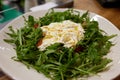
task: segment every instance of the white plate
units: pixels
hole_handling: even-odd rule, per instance
[[[22,16],[21,16],[15,19],[3,28],[0,32],[0,67],[3,71],[14,79],[17,80],[48,80],[44,75],[39,73],[36,71],[32,69],[28,69],[26,66],[19,62],[17,62],[11,59],[11,57],[15,56],[16,53],[14,49],[13,50],[13,46],[4,42],[3,39],[5,39],[9,37],[4,33],[7,32],[8,32],[8,26],[13,26],[15,29],[18,28],[22,27],[24,23],[24,20]],[[120,31],[110,22],[106,19],[102,17],[101,16],[94,13],[91,13],[90,11],[90,15],[91,19],[97,20],[99,23],[99,27],[104,30],[104,31],[110,35],[113,34],[118,34],[118,36],[112,39],[113,43],[117,44],[116,45],[112,47],[110,53],[106,56],[109,58],[113,60],[113,62],[109,64],[112,65],[108,71],[105,71],[98,74],[100,76],[97,76],[89,77],[88,80],[110,80],[114,78],[120,74],[120,49],[119,51],[120,47]],[[29,16],[27,15],[32,15],[37,18],[44,15],[47,11],[48,10],[41,10],[43,11],[32,12],[24,14],[25,17]],[[67,9],[65,9],[57,9],[54,11],[63,11]],[[82,10],[77,10],[80,11],[82,13],[87,12]]]

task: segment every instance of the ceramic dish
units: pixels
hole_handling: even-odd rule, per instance
[[[32,69],[28,69],[25,65],[19,62],[14,61],[14,60],[10,58],[16,55],[16,54],[15,50],[14,50],[12,45],[8,44],[2,40],[9,37],[4,33],[9,31],[8,28],[9,26],[13,26],[14,29],[22,27],[24,24],[24,20],[22,16],[21,16],[17,18],[12,21],[7,25],[0,31],[0,67],[3,71],[14,79],[17,80],[50,80],[44,76],[45,75],[39,73],[36,71]],[[117,37],[113,38],[112,41],[114,44],[115,42],[115,46],[112,47],[110,53],[106,56],[109,58],[113,60],[109,65],[111,65],[110,69],[109,70],[98,73],[98,75],[94,76],[88,78],[88,80],[110,80],[114,78],[120,74],[120,49],[119,51],[120,47],[120,31],[110,22],[106,19],[101,16],[94,13],[90,12],[90,16],[91,20],[93,19],[97,21],[98,21],[100,29],[104,30],[108,35],[114,34],[118,34]],[[46,15],[44,14],[48,11],[46,10],[40,10],[42,11],[30,12],[23,15],[27,18],[28,15],[31,15],[37,18],[41,16]],[[63,11],[67,9],[65,9],[55,9],[55,11]],[[85,10],[78,10],[81,14],[87,11]]]

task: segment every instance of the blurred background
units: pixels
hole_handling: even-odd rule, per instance
[[[38,11],[38,7],[40,9],[47,9],[55,7],[72,7],[73,5],[73,0],[0,0],[0,24],[1,24],[15,18],[20,15],[25,13],[26,12],[33,11],[31,10],[35,11],[37,9]]]

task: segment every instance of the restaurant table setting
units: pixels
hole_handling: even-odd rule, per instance
[[[16,24],[20,25],[17,23],[18,21],[21,21],[22,23],[21,18],[19,16],[21,16],[21,15],[27,15],[28,16],[28,14],[32,14],[32,15],[35,15],[36,14],[37,16],[36,17],[38,16],[38,12],[42,13],[42,12],[40,12],[40,10],[43,11],[50,9],[50,8],[56,8],[59,9],[60,8],[62,10],[62,9],[66,9],[66,8],[72,8],[76,10],[81,11],[81,12],[89,11],[94,20],[98,20],[100,22],[100,26],[102,26],[102,25],[105,26],[105,27],[102,27],[102,29],[106,30],[106,31],[108,31],[108,33],[112,34],[112,33],[115,33],[118,34],[118,38],[115,41],[117,43],[117,45],[120,48],[120,44],[118,44],[120,41],[117,40],[120,39],[120,31],[119,30],[120,29],[120,22],[119,22],[120,21],[120,15],[119,14],[120,14],[120,7],[119,6],[113,6],[113,7],[111,6],[109,7],[108,6],[106,7],[106,5],[102,5],[101,2],[98,1],[98,0],[64,0],[65,1],[65,3],[60,3],[59,4],[53,1],[53,2],[49,2],[41,5],[37,5],[35,4],[36,5],[28,8],[28,6],[27,6],[25,11],[26,13],[25,14],[20,13],[19,16],[13,19],[9,20],[1,24],[0,24],[0,31],[6,30],[5,26],[8,26],[9,24],[12,24],[16,26],[15,24],[13,24],[13,22],[16,22]],[[1,66],[0,66],[1,68],[0,68],[0,80],[13,80],[16,79],[17,80],[17,77],[18,77],[18,79],[26,79],[26,78],[19,78],[22,77],[22,75],[21,76],[19,76],[19,73],[17,73],[17,71],[16,71],[17,74],[16,75],[14,75],[15,74],[15,71],[13,70],[13,68],[11,68],[11,70],[9,70],[9,68],[6,66],[7,65],[2,63]],[[101,78],[96,78],[98,80],[99,79],[99,80],[102,80],[103,79],[103,80],[105,80],[105,79],[107,80],[110,79],[110,80],[120,80],[120,76],[119,76],[120,75],[120,71],[117,71],[117,70],[120,70],[120,69],[114,69],[114,68],[118,68],[119,65],[120,65],[120,60],[119,59],[115,59],[115,60],[119,60],[119,61],[117,62],[118,64],[117,66],[116,63],[115,63],[116,66],[112,67],[113,68],[113,71],[114,73],[112,73],[112,70],[110,71],[111,73],[109,73],[107,74],[107,72],[106,73],[102,73],[108,76],[105,76],[103,75],[102,79]],[[120,54],[120,51],[115,51],[119,55]],[[23,74],[28,76],[28,75],[31,75],[32,76],[32,74],[30,73],[27,75],[27,74],[25,74],[23,73]],[[36,74],[36,75],[39,75],[37,73],[35,73],[35,71],[32,71],[34,73],[34,75]],[[0,49],[3,50],[3,48],[1,47],[1,45],[0,45]],[[90,80],[92,80],[92,79],[95,80],[95,78],[90,78]],[[120,58],[120,56],[119,57],[115,55],[116,58]],[[23,69],[27,69],[22,65]],[[118,50],[118,48],[115,48],[115,50]],[[3,66],[6,66],[6,68],[3,68]],[[22,72],[24,72],[24,70],[21,70]],[[25,3],[25,4],[28,4],[28,2]],[[0,55],[2,51],[0,51]],[[4,61],[4,59],[0,59]],[[5,62],[7,62],[9,64],[9,62],[7,62],[7,60]],[[21,66],[20,64],[16,64]],[[29,0],[26,0],[26,1],[29,1]],[[59,0],[61,2],[62,0]],[[19,69],[22,69],[22,68],[19,68]],[[10,72],[10,71],[13,71],[13,72]],[[110,77],[110,78],[107,78],[107,77]],[[60,10],[58,10],[59,12]],[[106,27],[108,27],[107,29]],[[114,58],[113,56],[112,58]],[[14,64],[14,62],[12,64]],[[25,70],[25,71],[27,71],[27,70]],[[27,72],[25,72],[25,73],[27,73]],[[10,75],[9,73],[11,73]],[[45,80],[47,80],[46,78]],[[19,19],[19,20],[16,19]],[[6,56],[5,57],[7,58]],[[38,76],[35,76],[38,77]],[[43,13],[44,14],[44,12]],[[103,24],[101,25],[101,24]],[[110,28],[108,29],[108,28]],[[114,50],[113,51],[114,52]],[[15,70],[17,70],[15,69]],[[28,70],[30,70],[28,69]],[[8,72],[7,71],[8,70]],[[114,71],[114,70],[116,70]],[[44,78],[42,77],[42,78]],[[32,78],[31,79],[32,80]],[[36,79],[38,79],[36,78]],[[120,3],[119,3],[120,4]],[[20,24],[21,25],[21,24]],[[5,28],[5,29],[4,28]],[[1,43],[2,44],[2,43]],[[115,47],[116,47],[116,46]],[[9,51],[9,50],[8,50]],[[114,54],[113,54],[114,55]],[[4,57],[4,56],[3,56]],[[111,57],[111,56],[110,57]],[[1,57],[2,58],[2,57]],[[1,66],[2,66],[2,67]],[[29,72],[29,71],[28,71]],[[114,74],[115,73],[115,74]],[[11,76],[12,75],[12,76]],[[112,76],[113,76],[113,77]],[[30,79],[30,78],[29,79]],[[43,79],[42,79],[43,80]]]

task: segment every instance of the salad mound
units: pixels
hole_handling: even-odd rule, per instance
[[[91,21],[89,16],[89,12],[85,12],[84,14],[80,15],[80,12],[77,11],[72,9],[69,9],[65,11],[61,12],[57,12],[52,9],[42,17],[38,18],[40,19],[35,19],[33,16],[29,15],[28,19],[25,19],[25,22],[24,27],[20,28],[21,29],[14,30],[12,26],[9,27],[10,33],[6,33],[12,38],[8,39],[4,39],[4,41],[8,43],[15,44],[16,46],[15,48],[17,57],[14,59],[24,64],[29,68],[33,68],[39,72],[44,74],[44,75],[52,80],[67,80],[71,79],[76,78],[76,79],[80,77],[94,75],[101,71],[105,71],[104,70],[109,67],[105,67],[113,60],[103,57],[109,53],[111,46],[113,46],[112,42],[108,40],[112,38],[116,35],[112,35],[108,36],[103,30],[100,30],[98,26],[99,26],[98,22],[93,20]],[[51,23],[60,23],[64,22],[67,23],[64,21],[70,21],[73,23],[77,24],[81,24],[82,29],[83,27],[82,39],[77,39],[78,37],[74,36],[68,37],[64,39],[68,41],[71,39],[72,41],[77,40],[74,46],[72,46],[66,47],[64,42],[60,42],[59,40],[55,42],[54,41],[47,46],[43,49],[39,49],[39,47],[44,43],[43,39],[46,39],[45,33],[50,32],[45,30],[43,26],[47,26],[47,29]],[[65,33],[65,32],[60,34],[60,36],[68,36],[63,34]],[[53,33],[52,37],[56,36]],[[70,37],[76,37],[75,39]],[[66,31],[68,30],[66,27]],[[51,35],[47,36],[50,37],[50,36]],[[70,24],[65,24],[68,25]],[[54,27],[57,28],[59,27]]]

